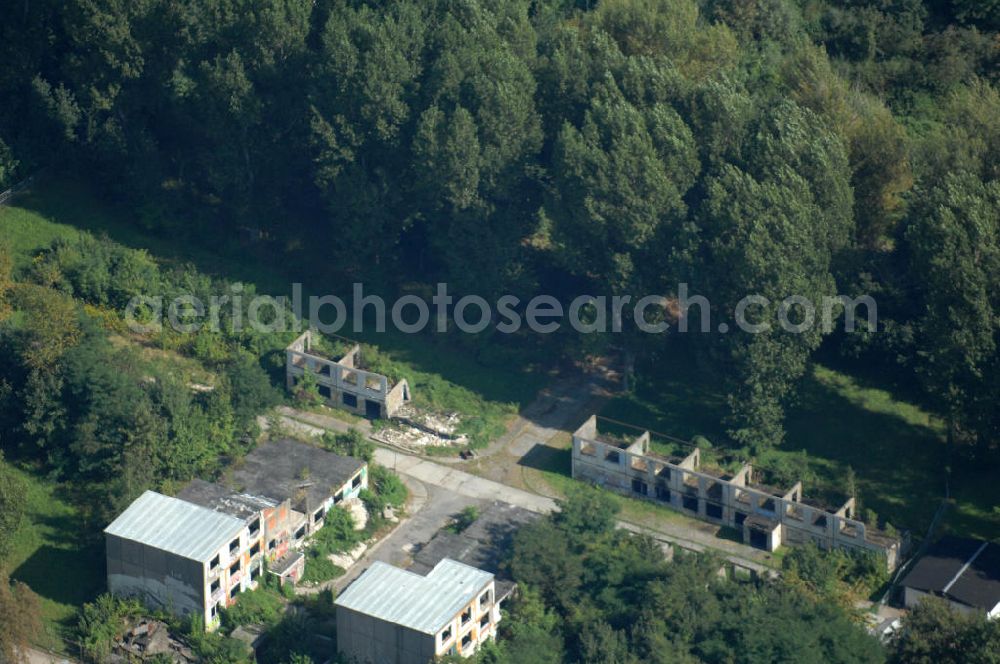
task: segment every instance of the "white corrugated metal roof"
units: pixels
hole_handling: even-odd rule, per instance
[[[243,520],[211,509],[151,491],[147,491],[138,498],[113,522],[105,529],[105,533],[160,549],[182,557],[202,562],[207,560],[239,534],[245,525]]]
[[[450,559],[442,559],[426,577],[377,561],[344,591],[335,601],[337,605],[427,634],[436,634],[494,578],[492,574]]]

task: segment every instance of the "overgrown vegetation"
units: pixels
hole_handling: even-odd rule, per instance
[[[508,420],[516,414],[517,409],[515,403],[494,401],[461,384],[445,379],[442,375],[431,371],[421,371],[394,360],[386,354],[366,345],[363,351],[368,370],[393,377],[397,380],[405,378],[410,386],[414,404],[434,412],[443,413],[458,412],[462,417],[460,432],[468,436],[470,448],[481,448],[504,432]]]
[[[206,297],[216,288],[227,288],[191,270],[164,273],[145,253],[131,250],[107,240],[79,234],[75,240],[56,240],[10,283],[5,300],[12,312],[0,326],[3,372],[0,394],[0,428],[7,446],[21,461],[44,464],[48,472],[77,487],[97,522],[105,522],[145,489],[213,473],[227,459],[244,453],[256,432],[255,416],[279,398],[259,360],[269,348],[281,348],[283,336],[232,330],[212,336],[178,334],[165,327],[146,336],[133,336],[127,344],[115,344],[112,339],[127,333],[120,323],[124,305],[135,293],[198,291]],[[145,345],[193,357],[215,375],[214,385],[197,388],[168,363],[148,359],[140,349]],[[0,253],[10,257],[6,244]]]
[[[331,452],[344,456],[349,456],[362,459],[371,466],[375,448],[375,444],[362,434],[358,429],[352,428],[348,432],[340,434],[326,433],[322,436],[321,441],[324,447]]]
[[[220,615],[222,628],[228,633],[237,627],[252,625],[272,626],[278,623],[284,612],[287,601],[277,587],[277,583],[269,575],[264,577],[264,581],[255,589],[241,593],[235,603],[222,611]]]
[[[79,641],[84,654],[92,662],[104,662],[108,660],[116,640],[120,638],[130,622],[146,613],[145,607],[136,599],[124,599],[108,594],[102,594],[96,598],[94,602],[85,604],[82,609],[78,625]]]
[[[889,577],[884,557],[872,552],[846,551],[841,549],[823,550],[810,545],[792,547],[785,555],[782,561],[785,583],[821,601],[835,603],[848,613],[855,611],[858,600],[876,599],[875,595],[885,590]]]
[[[388,505],[399,510],[405,503],[408,493],[399,477],[382,466],[369,463],[369,488],[361,492],[360,498],[368,514],[368,519],[365,528],[358,530],[350,512],[342,507],[335,507],[328,511],[322,528],[314,534],[306,551],[307,555],[303,580],[307,582],[322,583],[342,575],[345,570],[331,562],[328,556],[349,551],[359,543],[368,540],[386,526],[384,510]],[[349,445],[362,443],[371,444],[353,430],[350,434],[324,437],[331,444]]]
[[[509,565],[514,576],[525,591],[501,627],[501,641],[478,656],[480,662],[582,662],[586,664],[656,662],[881,662],[885,658],[880,646],[836,603],[805,593],[781,580],[740,581],[718,576],[722,561],[710,555],[677,553],[669,563],[656,541],[614,528],[616,506],[596,490],[579,488],[560,504],[561,511],[525,527],[517,534]]]
[[[996,660],[996,653],[1000,651],[1000,622],[988,619],[982,614],[960,612],[942,599],[932,597],[923,601],[903,619],[901,628],[894,633],[890,641],[888,663],[895,664],[987,664]]]
[[[462,532],[472,525],[480,516],[478,507],[471,505],[464,508],[458,513],[454,515],[450,523],[445,527],[451,532],[457,534]]]

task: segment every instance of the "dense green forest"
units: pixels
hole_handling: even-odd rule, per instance
[[[0,179],[9,182],[42,168],[85,175],[103,195],[133,208],[135,225],[199,242],[233,243],[247,228],[264,236],[263,258],[293,262],[333,287],[357,279],[390,293],[414,281],[447,280],[459,293],[673,293],[681,281],[725,311],[751,290],[777,301],[788,295],[871,294],[879,303],[880,329],[834,335],[825,345],[909,383],[918,376],[921,398],[947,421],[953,438],[988,450],[998,441],[996,319],[1000,122],[997,3],[968,0],[620,0],[574,3],[567,0],[391,2],[243,0],[32,0],[10,7],[1,29]],[[627,332],[611,342],[642,362],[669,344],[689,346],[730,397],[729,433],[736,442],[757,450],[781,441],[783,409],[823,339],[821,334],[642,336]]]

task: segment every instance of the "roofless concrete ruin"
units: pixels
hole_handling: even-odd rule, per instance
[[[360,345],[354,344],[338,357],[327,357],[314,345],[313,332],[308,329],[286,348],[286,385],[291,391],[308,371],[315,375],[320,395],[328,405],[345,409],[359,415],[374,419],[388,419],[394,417],[398,409],[410,399],[410,389],[405,378],[394,383],[385,375],[365,370]]]
[[[787,490],[760,483],[760,474],[748,462],[733,474],[701,465],[701,449],[694,449],[685,455],[667,456],[651,451],[651,434],[647,431],[634,438],[603,434],[598,429],[598,417],[592,416],[573,434],[572,476],[623,494],[652,501],[706,521],[733,528],[742,534],[743,543],[771,552],[783,544],[803,544],[811,541],[822,547],[875,552],[885,556],[889,569],[895,569],[900,556],[901,540],[854,519],[855,499],[850,497],[839,508],[804,498],[801,480]]]

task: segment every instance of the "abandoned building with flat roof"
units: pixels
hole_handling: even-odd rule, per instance
[[[322,527],[327,511],[335,506],[358,497],[361,491],[368,488],[367,463],[360,459],[338,455],[310,444],[288,439],[261,443],[239,463],[230,469],[222,480],[222,484],[237,492],[250,492],[279,502],[288,501],[293,539],[297,542]]]
[[[437,657],[454,654],[466,657],[474,653],[484,641],[495,638],[500,615],[493,574],[450,559],[443,559],[425,576],[377,561],[335,599],[338,651],[346,660],[363,664],[425,664]]]
[[[149,606],[171,610],[182,615],[202,614],[208,630],[218,626],[219,610],[232,604],[241,592],[255,587],[265,570],[285,581],[295,582],[303,576],[305,556],[297,549],[309,535],[322,527],[328,509],[345,501],[354,500],[367,485],[367,464],[363,460],[337,455],[309,444],[285,439],[261,444],[217,483],[194,479],[173,498],[149,490],[137,499],[106,529],[108,587],[115,594],[139,597]]]
[[[206,630],[218,626],[218,610],[230,604],[240,593],[253,588],[263,571],[263,558],[259,539],[252,539],[246,521],[235,516],[147,490],[105,529],[108,591],[116,595],[137,597],[150,607],[169,610],[181,615],[203,615]]]
[[[355,344],[326,357],[314,341],[313,331],[307,330],[286,348],[286,383],[289,390],[293,389],[307,372],[313,375],[320,395],[328,405],[348,410],[362,416],[374,419],[391,419],[400,407],[410,400],[410,388],[405,378],[395,382],[385,375],[366,370],[360,346]]]
[[[946,536],[929,547],[925,553],[910,569],[899,584],[903,587],[905,607],[912,608],[928,596],[940,597],[955,609],[964,613],[977,613],[992,619],[1000,618],[1000,545],[976,539]]]
[[[854,519],[855,500],[848,497],[839,507],[803,497],[801,481],[786,489],[759,481],[760,473],[747,462],[734,474],[702,464],[700,448],[670,457],[651,451],[651,434],[647,431],[636,437],[605,434],[599,431],[597,416],[591,416],[572,436],[572,476],[629,496],[645,499],[707,521],[734,528],[741,533],[743,542],[760,549],[773,551],[783,544],[800,544],[812,542],[821,547],[873,552],[884,555],[889,569],[895,569],[901,555],[902,541]]]
[[[194,479],[175,495],[179,499],[242,519],[247,525],[251,539],[255,540],[261,537],[269,572],[278,577],[281,583],[288,581],[295,583],[300,579],[304,569],[304,555],[293,548],[294,542],[293,535],[296,529],[289,500],[277,500],[249,493],[237,493],[220,484]]]
[[[411,553],[412,562],[407,569],[418,574],[427,574],[443,560],[450,559],[493,574],[495,578],[496,602],[500,603],[510,596],[516,585],[502,565],[513,545],[513,539],[518,529],[540,518],[537,513],[500,501],[495,501],[482,509],[474,523],[457,533],[446,529],[439,530],[430,541],[414,549]]]

